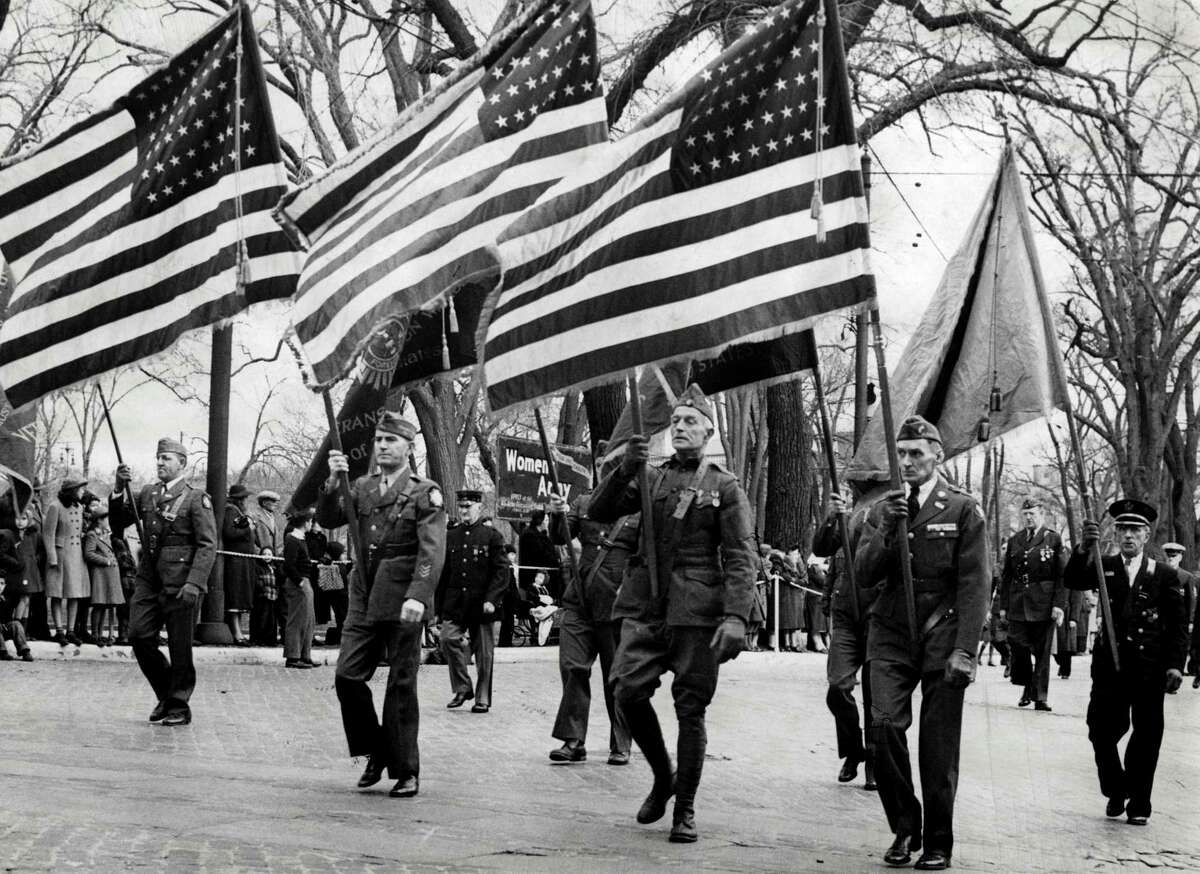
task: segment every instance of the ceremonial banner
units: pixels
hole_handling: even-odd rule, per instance
[[[459,284],[497,271],[494,255],[487,250],[507,225],[580,161],[590,146],[607,141],[606,111],[598,80],[599,64],[590,0],[537,1],[380,137],[337,163],[327,173],[284,197],[275,216],[309,251],[294,301],[294,322],[319,388],[346,374],[372,333],[389,320],[401,321],[411,311],[439,308]]]
[[[0,381],[14,407],[21,407],[52,391],[166,350],[184,331],[228,319],[256,301],[290,296],[295,287],[300,258],[269,214],[285,189],[286,181],[249,8],[240,3],[204,35],[108,109],[85,120],[0,170],[0,249],[16,280],[0,335]],[[242,240],[248,257],[244,288],[239,288],[236,262]]]
[[[989,417],[991,438],[1046,415],[1066,402],[1066,378],[1038,261],[1023,185],[1011,147],[1004,153],[997,173],[961,245],[948,264],[939,285],[892,376],[890,385],[896,422],[918,413],[938,427],[947,459],[977,446],[980,419]],[[847,474],[850,479],[871,478],[889,470],[881,416],[873,416]],[[994,385],[1000,392],[1001,410],[989,413],[989,399]]]
[[[782,3],[623,139],[588,160],[505,232],[498,246],[504,279],[484,316],[483,364],[492,413],[568,389],[612,381],[633,366],[676,358],[712,358],[733,343],[765,340],[804,330],[825,313],[865,306],[875,297],[868,262],[867,214],[835,1]]]
[[[511,521],[527,520],[532,510],[548,508],[553,487],[549,473],[550,468],[539,442],[502,436],[498,438],[497,474],[497,503],[495,517]],[[578,447],[551,446],[551,451],[555,458],[555,468],[560,485],[560,494],[569,502],[591,486],[590,458],[587,451]]]

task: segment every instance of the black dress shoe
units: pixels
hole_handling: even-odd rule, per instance
[[[398,780],[389,792],[389,796],[395,798],[410,798],[416,796],[419,791],[419,779],[415,776],[411,776]]]
[[[1197,675],[1192,684],[1192,689],[1200,689],[1200,675]]]
[[[1136,826],[1146,826],[1148,823],[1148,816],[1130,814],[1127,818],[1127,823]]]
[[[382,778],[386,765],[383,757],[371,755],[368,759],[367,765],[357,783],[357,788],[368,788],[378,783]]]
[[[171,727],[181,726],[190,724],[191,720],[191,716],[190,712],[183,712],[177,711],[168,713],[164,716],[160,723],[162,726]]]
[[[874,768],[870,761],[867,761],[865,768],[865,777],[864,790],[873,791],[877,790],[877,784],[874,777]]]
[[[883,860],[886,864],[895,867],[908,865],[911,861],[911,852],[920,848],[921,840],[919,835],[897,834],[894,841],[885,854]]]
[[[848,756],[845,760],[837,776],[837,782],[844,783],[850,782],[855,779],[858,773],[858,767],[860,760],[853,756]]]
[[[460,707],[468,700],[474,698],[473,693],[455,693],[450,702],[446,705],[448,709],[454,709]]]
[[[1017,707],[1025,707],[1032,703],[1032,699],[1028,698],[1029,697],[1023,695],[1019,701]]]
[[[690,810],[682,812],[676,812],[669,838],[670,843],[695,843],[698,839],[698,833],[695,826],[694,813]]]
[[[30,662],[34,661],[34,657],[29,649],[26,649],[21,652],[20,657],[23,661]]]
[[[637,822],[643,824],[649,824],[657,821],[665,815],[667,803],[675,791],[675,775],[673,771],[667,780],[656,779],[652,788],[640,807],[636,815]]]
[[[620,766],[629,765],[630,757],[629,752],[615,750],[610,752],[607,761],[607,765]]]
[[[563,743],[562,746],[550,752],[549,757],[552,762],[561,763],[572,763],[585,761],[587,757],[586,749],[582,743],[577,740],[570,740]]]
[[[487,713],[490,709],[490,705],[481,703],[477,703],[472,706],[471,711],[473,713]]]
[[[1109,798],[1106,805],[1105,812],[1106,816],[1112,818],[1118,817],[1125,812],[1125,802],[1123,798]]]
[[[287,659],[285,662],[285,667],[293,669],[310,669],[316,667],[316,663],[311,663],[305,660],[297,659]]]
[[[1047,702],[1041,701],[1035,702],[1034,707],[1036,711],[1047,712],[1052,712],[1052,708]]]
[[[951,857],[950,853],[932,849],[924,852],[918,860],[914,867],[915,870],[943,870],[951,868]]]
[[[82,645],[82,639],[72,632],[65,633],[65,641],[71,645],[78,646]]]
[[[166,715],[166,711],[164,702],[160,701],[155,706],[149,716],[148,721],[152,723],[161,722]]]

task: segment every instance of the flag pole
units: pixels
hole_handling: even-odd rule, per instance
[[[882,333],[878,307],[870,311],[870,321],[876,358],[883,427],[888,453],[891,490],[901,490],[902,484],[898,463],[898,450],[890,392],[890,387],[884,353]],[[908,539],[908,520],[903,518],[898,521],[897,534],[900,567],[904,589],[906,610],[911,641],[914,646],[918,643],[914,588]]]
[[[647,562],[652,598],[656,603],[660,596],[660,584],[652,509],[652,497],[649,492],[650,484],[645,464],[639,465],[638,480],[641,503],[642,519],[641,523],[643,556]],[[636,372],[631,369],[628,377],[633,433],[642,435],[643,423],[642,409]]]
[[[112,439],[117,459],[118,465],[124,465],[121,449],[111,418],[110,409],[101,385],[97,380],[96,386],[109,432]],[[136,502],[132,490],[130,482],[126,480],[125,487],[125,498],[128,502],[134,522],[140,544],[145,544],[143,529]]]
[[[1111,603],[1103,572],[1099,542],[1095,541],[1091,548],[1091,557],[1095,572],[1102,617],[1115,671],[1120,672],[1120,664],[1115,627],[1113,623]],[[1081,447],[1081,442],[1069,397],[1064,391],[1064,411],[1066,415],[1072,451],[1074,456],[1081,504],[1084,516],[1097,519],[1088,485]]]
[[[539,407],[535,407],[534,411],[543,453],[548,465],[550,479],[555,492],[562,496],[556,463],[552,453],[542,415]],[[570,532],[568,524],[567,529],[568,538],[567,551],[573,575],[582,584],[578,564],[573,547],[570,542]]]
[[[815,360],[812,375],[822,432],[829,478],[832,490],[840,494],[840,486],[837,472],[832,429],[819,364]],[[845,513],[838,513],[838,520],[840,537],[850,591],[851,613],[855,621],[859,621],[859,600],[854,569],[854,557]]]
[[[362,579],[365,585],[371,585],[365,576],[368,570],[366,553],[361,542],[361,531],[355,519],[349,518],[352,506],[352,495],[348,473],[344,471],[339,474],[339,490],[343,505],[343,511],[347,518],[349,537],[355,553],[354,558],[360,563]],[[336,416],[328,389],[323,389],[321,394],[330,431],[330,445],[336,451],[343,452],[343,446]]]

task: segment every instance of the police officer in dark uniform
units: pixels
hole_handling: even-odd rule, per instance
[[[424,625],[422,619],[429,612],[444,556],[446,518],[442,493],[436,483],[413,473],[408,461],[417,426],[395,413],[387,410],[377,420],[373,444],[377,473],[360,477],[353,484],[349,508],[344,505],[338,491],[338,478],[349,469],[347,456],[335,450],[329,454],[330,475],[318,499],[316,519],[327,530],[354,523],[367,556],[357,555],[349,583],[349,602],[335,675],[335,684],[351,757],[370,756],[357,786],[364,789],[379,782],[385,769],[396,782],[389,794],[401,798],[413,797],[419,792],[418,700],[416,687]],[[386,657],[389,667],[380,726],[368,683],[381,660]]]
[[[604,525],[586,518],[591,495],[584,495],[575,501],[568,513],[565,500],[552,494],[550,535],[555,544],[571,547],[572,538],[578,538],[583,549],[579,562],[579,577],[569,580],[563,597],[559,635],[559,664],[563,688],[552,736],[563,741],[562,746],[550,752],[550,759],[561,764],[586,760],[586,739],[591,699],[590,678],[593,664],[599,657],[605,701],[610,723],[608,765],[626,765],[629,760],[631,739],[620,709],[615,706],[610,683],[611,668],[619,636],[619,622],[612,619],[614,600],[629,557],[637,550],[639,514],[624,516],[611,525]]]
[[[186,482],[187,449],[179,442],[166,437],[158,441],[156,456],[158,483],[144,485],[135,503],[147,541],[143,544],[134,591],[130,601],[128,636],[139,666],[155,692],[157,702],[148,721],[172,727],[191,723],[190,699],[196,679],[192,650],[197,608],[216,557],[217,529],[210,496]],[[128,465],[119,465],[108,507],[114,530],[122,533],[134,520],[134,508],[127,504],[127,487],[131,477]],[[165,626],[168,637],[169,662],[159,649],[158,637]]]
[[[911,851],[925,847],[915,867],[921,871],[950,868],[953,845],[953,811],[957,782],[964,692],[975,673],[975,652],[988,606],[991,566],[984,517],[973,497],[936,474],[943,450],[937,428],[919,416],[905,419],[897,434],[898,462],[906,490],[888,493],[869,510],[856,553],[856,580],[859,586],[883,585],[869,611],[867,654],[870,665],[875,771],[880,797],[895,839],[883,859],[890,866],[908,865]],[[908,544],[911,560],[918,640],[911,640],[897,535],[899,519],[909,519]],[[912,720],[911,696],[919,684],[922,692],[918,754],[925,814],[915,794],[906,735]]]
[[[641,824],[660,820],[672,793],[676,796],[670,841],[691,843],[697,840],[693,802],[700,780],[706,746],[705,711],[716,690],[719,664],[735,657],[745,646],[745,630],[754,597],[755,565],[751,511],[745,494],[734,475],[704,458],[702,452],[715,430],[713,408],[694,385],[678,399],[669,424],[674,456],[649,471],[659,593],[655,598],[645,560],[645,547],[630,563],[614,604],[613,617],[621,621],[620,639],[611,673],[616,698],[632,735],[654,772],[654,786],[636,815]],[[588,508],[589,519],[609,525],[641,508],[638,473],[648,459],[648,442],[639,434],[629,439],[621,465],[600,484]],[[664,671],[673,671],[672,691],[678,722],[678,774],[674,773],[651,699]]]
[[[437,591],[437,613],[441,619],[441,648],[448,665],[453,696],[447,707],[453,709],[474,698],[472,713],[487,713],[491,707],[495,643],[499,633],[502,599],[509,582],[510,568],[503,538],[482,515],[482,491],[459,489],[457,497],[458,523],[449,529],[446,540],[446,560]],[[477,671],[477,682],[473,692],[468,665],[473,655]]]
[[[1158,513],[1149,505],[1129,498],[1112,503],[1107,513],[1114,518],[1119,555],[1103,557],[1101,562],[1118,644],[1120,672],[1115,671],[1111,651],[1113,636],[1109,628],[1102,628],[1092,652],[1092,690],[1086,719],[1102,792],[1107,799],[1106,816],[1117,817],[1124,812],[1130,825],[1145,825],[1152,811],[1151,794],[1164,727],[1164,692],[1173,694],[1181,687],[1187,646],[1187,621],[1182,583],[1175,569],[1146,555],[1144,551]],[[1099,538],[1099,524],[1089,520],[1083,524],[1081,542],[1069,559],[1064,576],[1066,587],[1085,590],[1098,588],[1092,548]],[[1123,766],[1116,746],[1132,725],[1133,729],[1126,748]]]
[[[827,707],[834,716],[838,746],[838,756],[844,760],[837,779],[843,783],[855,780],[859,764],[865,763],[865,789],[875,790],[873,750],[869,729],[871,715],[870,668],[866,658],[869,608],[877,592],[877,588],[859,587],[856,592],[851,590],[842,543],[840,517],[847,512],[846,500],[840,495],[831,493],[826,518],[814,536],[813,555],[831,558],[828,584],[832,633],[827,662]],[[863,483],[855,486],[869,489],[858,501],[847,523],[852,555],[857,547],[867,512],[882,492],[884,485]],[[858,670],[862,668],[863,718],[861,728],[854,692]]]
[[[1066,560],[1066,552],[1057,533],[1045,527],[1041,503],[1033,498],[1027,498],[1020,507],[1024,528],[1007,540],[1000,587],[1000,620],[1007,620],[1013,683],[1024,687],[1018,707],[1024,707],[1034,701],[1036,710],[1049,712],[1053,708],[1047,703],[1052,645],[1057,627],[1063,624],[1069,594],[1061,582]]]

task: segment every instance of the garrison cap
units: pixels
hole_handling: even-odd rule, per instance
[[[481,503],[483,500],[483,494],[481,490],[463,489],[457,490],[457,501],[462,502]]]
[[[179,455],[185,462],[188,454],[186,447],[180,442],[168,437],[164,437],[159,440],[157,445],[156,454],[169,453],[173,453]]]
[[[716,419],[713,409],[709,401],[697,385],[692,382],[684,392],[680,394],[673,408],[688,407],[693,409],[708,419],[709,423],[715,425]]]
[[[901,425],[897,434],[897,440],[903,440],[924,439],[942,444],[942,440],[939,431],[935,426],[919,415],[907,417]]]
[[[1186,552],[1186,548],[1181,544],[1174,542],[1169,542],[1162,545],[1163,552],[1169,554],[1179,554],[1181,555]]]
[[[1149,527],[1157,520],[1157,511],[1147,503],[1134,499],[1126,498],[1116,501],[1108,507],[1108,514],[1119,524],[1137,524]]]
[[[279,494],[271,490],[263,490],[258,494],[256,499],[260,504],[265,501],[274,501],[278,502],[280,498]]]
[[[1042,502],[1039,500],[1031,497],[1024,500],[1021,506],[1021,510],[1027,510],[1042,508]]]
[[[411,442],[416,438],[417,426],[394,411],[384,411],[380,416],[376,424],[375,430],[397,435]]]

